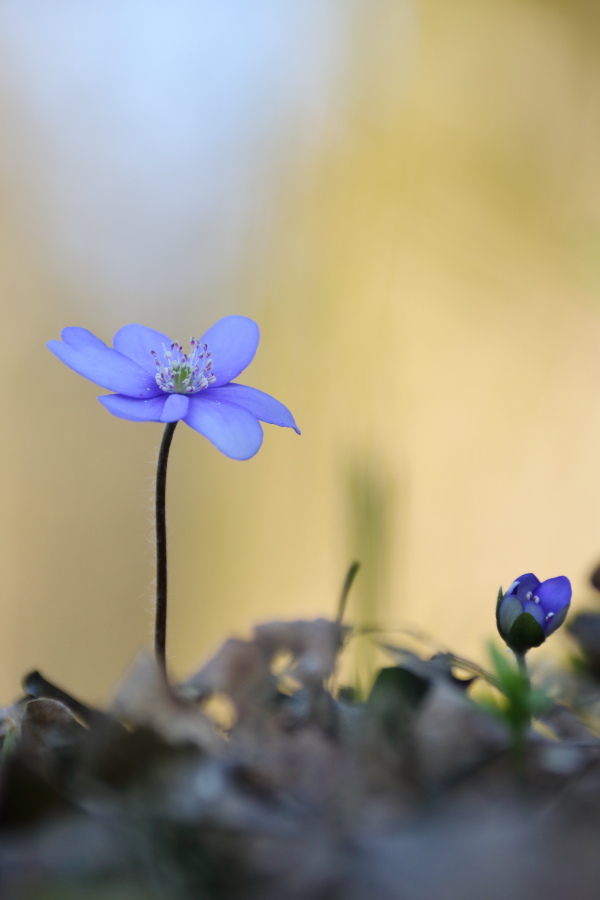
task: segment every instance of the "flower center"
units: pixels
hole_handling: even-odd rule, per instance
[[[210,352],[206,343],[201,345],[193,336],[190,340],[190,351],[187,355],[180,344],[176,342],[171,343],[170,347],[164,351],[164,363],[155,351],[151,350],[157,369],[155,380],[160,389],[169,393],[191,394],[208,388],[210,384],[216,380],[212,370],[213,364]]]

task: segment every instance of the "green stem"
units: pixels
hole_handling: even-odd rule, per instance
[[[155,645],[156,664],[166,677],[166,641],[167,619],[167,543],[166,520],[166,478],[169,452],[177,421],[166,425],[160,448],[158,461],[156,483],[156,549],[157,567],[156,590]]]
[[[515,652],[516,661],[520,672],[527,684],[527,688],[529,692],[530,686],[530,681],[528,669],[526,661],[525,653],[521,653]]]
[[[526,786],[526,745],[527,735],[531,725],[530,702],[531,682],[525,652],[519,653],[515,651],[517,665],[524,682],[523,694],[519,696],[519,704],[521,708],[518,712],[514,730],[514,748],[517,776],[522,786]]]

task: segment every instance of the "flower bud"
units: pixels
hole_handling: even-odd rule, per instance
[[[506,593],[499,592],[496,610],[497,627],[502,638],[515,653],[524,654],[530,649],[541,645],[549,635],[556,631],[565,620],[571,600],[572,590],[569,579],[564,576],[559,576],[542,582],[534,575],[529,573],[521,576],[511,584]]]

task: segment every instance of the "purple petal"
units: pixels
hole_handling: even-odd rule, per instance
[[[161,422],[167,400],[171,396],[161,392],[160,396],[147,400],[139,400],[131,397],[118,394],[105,395],[98,397],[99,401],[115,416],[133,421],[148,421]]]
[[[263,433],[259,421],[245,408],[225,401],[221,402],[211,397],[212,392],[205,391],[190,397],[189,409],[185,420],[187,424],[211,441],[221,452],[233,459],[245,460],[255,455],[262,443]]]
[[[161,418],[161,422],[167,423],[179,421],[181,419],[185,418],[189,408],[189,398],[185,395],[177,393],[167,394],[167,398]]]
[[[245,408],[255,417],[261,421],[279,426],[292,428],[299,434],[301,434],[290,411],[281,403],[271,396],[257,389],[243,385],[231,383],[218,388],[209,388],[215,399],[224,400],[235,403]]]
[[[539,604],[532,601],[528,601],[523,604],[524,612],[530,614],[538,623],[541,627],[545,629],[546,621],[546,617],[544,612]]]
[[[521,576],[513,582],[504,596],[516,596],[524,602],[527,600],[527,594],[531,592],[532,596],[537,590],[540,583],[539,579],[532,573],[528,573]]]
[[[561,609],[569,604],[572,596],[572,590],[570,582],[568,578],[564,576],[560,576],[546,580],[537,588],[536,594],[539,598],[541,607],[547,615],[550,612],[557,614]]]
[[[566,618],[569,608],[569,604],[565,604],[555,615],[550,614],[550,618],[546,617],[546,622],[545,629],[546,635],[550,635],[561,626]]]
[[[222,318],[205,333],[200,340],[201,344],[206,343],[211,354],[213,362],[213,372],[216,379],[213,383],[214,388],[228,383],[240,374],[249,364],[255,355],[259,340],[260,334],[257,324],[247,317],[234,315]]]
[[[156,365],[152,353],[153,349],[162,360],[164,355],[164,347],[169,348],[172,340],[156,330],[137,324],[131,324],[123,327],[115,335],[113,341],[114,348],[122,354],[133,360],[146,371],[154,376],[156,372]]]
[[[147,399],[157,395],[160,391],[154,379],[137,364],[120,353],[110,348],[89,332],[80,328],[68,328],[63,331],[64,342],[53,340],[46,345],[58,358],[75,371],[102,387],[128,396]]]
[[[93,350],[103,350],[106,346],[103,341],[86,329],[79,327],[67,327],[62,330],[61,335],[62,340],[71,346],[82,351]]]

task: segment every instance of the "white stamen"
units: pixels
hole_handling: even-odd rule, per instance
[[[553,612],[549,612],[546,616],[546,621],[553,617],[555,615]]]
[[[540,601],[539,597],[534,595],[533,598],[533,602],[539,604],[540,602]]]
[[[532,597],[532,593],[530,590],[526,595],[526,600],[529,601],[530,601]]]
[[[170,393],[194,394],[207,388],[217,379],[212,371],[213,364],[207,344],[200,345],[193,336],[190,340],[190,352],[185,355],[182,345],[176,342],[172,342],[169,349],[164,348],[164,363],[160,360],[157,353],[153,349],[151,352],[157,368],[155,379],[157,384],[161,390]]]

